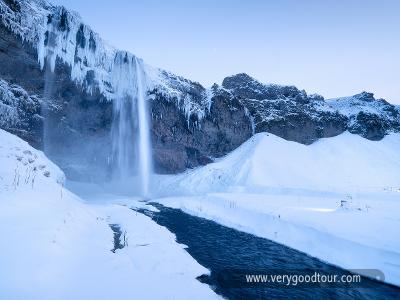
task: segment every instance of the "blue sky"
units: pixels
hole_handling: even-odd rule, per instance
[[[112,45],[129,51],[144,59],[149,64],[163,68],[208,86],[215,82],[220,84],[224,77],[244,71],[263,82],[293,84],[311,93],[318,93],[327,98],[350,95],[366,90],[393,103],[400,103],[400,0],[370,0],[281,0],[277,1],[257,0],[148,0],[144,1],[130,0],[52,0],[56,4],[61,4],[80,13],[84,20],[88,24]]]

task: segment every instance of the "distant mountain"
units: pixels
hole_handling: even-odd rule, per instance
[[[17,134],[39,148],[43,147],[43,129],[46,133],[46,154],[62,167],[68,176],[75,178],[92,173],[94,180],[108,175],[111,149],[111,131],[113,116],[113,101],[129,94],[133,88],[132,76],[136,71],[134,55],[114,48],[103,41],[97,33],[84,23],[78,14],[62,7],[53,5],[44,0],[0,0],[0,127]],[[255,133],[267,131],[286,139],[309,145],[321,137],[335,136],[347,130],[372,140],[382,139],[387,133],[400,131],[399,109],[383,100],[375,100],[372,94],[364,93],[350,97],[326,101],[320,95],[309,95],[296,87],[261,83],[246,74],[239,74],[225,78],[220,86],[216,84],[210,88],[205,88],[198,83],[143,63],[143,67],[152,119],[151,137],[156,171],[162,173],[178,172],[211,162],[213,158],[220,157],[235,149]]]

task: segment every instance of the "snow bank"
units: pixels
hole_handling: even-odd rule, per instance
[[[305,189],[323,191],[355,192],[359,190],[382,190],[386,188],[400,188],[400,134],[390,134],[377,143],[346,132],[338,136],[319,140],[311,145],[304,145],[299,143],[287,141],[271,134],[261,133],[254,136],[236,150],[214,163],[208,165],[162,181],[161,194],[164,190],[188,194],[200,194],[213,191],[252,190],[268,190],[280,188]]]
[[[135,299],[186,299],[191,298],[204,299],[217,297],[209,287],[194,279],[208,271],[191,258],[182,245],[176,244],[174,235],[156,224],[148,217],[138,214],[126,207],[114,205],[107,205],[92,207],[84,203],[76,196],[64,188],[64,175],[60,169],[46,158],[43,153],[34,149],[20,139],[0,129],[0,234],[1,238],[0,257],[0,299]],[[109,224],[119,224],[129,243],[122,249],[112,252],[114,245],[114,236]]]
[[[28,143],[17,137],[5,131],[0,129],[0,157],[1,161],[0,176],[0,190],[1,194],[8,192],[20,192],[26,190],[33,190],[46,188],[49,186],[56,186],[60,189],[59,184],[64,184],[65,178],[64,174],[56,165],[46,158],[42,152],[31,147]]]

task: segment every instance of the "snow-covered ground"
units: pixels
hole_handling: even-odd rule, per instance
[[[334,138],[322,139],[309,146],[286,141],[270,134],[258,134],[229,155],[212,164],[176,176],[160,176],[153,190],[160,196],[156,201],[246,232],[271,239],[347,269],[380,269],[385,273],[387,282],[400,285],[400,241],[398,231],[400,227],[400,135],[392,134],[377,143],[346,133]],[[45,157],[43,153],[32,148],[26,142],[0,129],[0,233],[1,237],[0,260],[0,299],[109,299],[131,299],[136,296],[142,299],[204,299],[217,297],[210,288],[194,278],[208,271],[191,258],[182,245],[176,243],[174,235],[145,216],[134,211],[130,207],[154,208],[130,197],[117,196],[95,186],[72,183],[70,187],[79,192],[80,198],[64,187],[65,179],[62,171]],[[118,224],[122,233],[124,247],[113,252],[115,238],[109,224]]]
[[[228,226],[279,242],[346,269],[380,269],[385,273],[387,282],[400,285],[400,150],[400,134],[391,134],[378,142],[372,141],[347,133],[328,139],[322,139],[309,146],[287,141],[266,133],[256,135],[236,150],[212,164],[175,176],[159,176],[158,193],[165,197],[155,200],[164,205],[181,209],[186,212],[213,220]]]
[[[0,256],[0,299],[187,299],[204,299],[217,297],[209,287],[196,280],[197,276],[209,272],[198,264],[184,249],[184,245],[177,244],[174,235],[145,216],[135,212],[127,207],[105,201],[89,205],[64,187],[64,176],[61,170],[47,159],[42,152],[36,150],[20,139],[0,129],[0,235],[1,239]],[[114,236],[109,224],[119,224],[124,237],[125,247],[112,252],[114,245]]]

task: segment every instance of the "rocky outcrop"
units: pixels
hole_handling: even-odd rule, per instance
[[[363,92],[352,96],[327,100],[328,105],[348,118],[347,127],[349,132],[360,135],[371,140],[379,140],[381,139],[390,132],[400,132],[400,108],[387,102],[383,99],[375,99],[373,93]]]
[[[171,100],[166,99],[161,96],[156,96],[151,104],[152,120],[152,136],[156,169],[160,172],[181,171],[211,162],[213,158],[222,156],[231,151],[248,139],[252,134],[252,128],[250,120],[245,109],[238,99],[229,94],[218,90],[214,90],[210,107],[201,118],[197,114],[192,114],[188,120]]]
[[[34,95],[30,96],[24,89],[19,86],[14,84],[10,84],[5,81],[0,79],[0,128],[1,128],[21,137],[36,147],[42,147],[42,139],[41,141],[42,133],[43,119],[40,114],[41,110],[41,99]]]
[[[246,74],[237,74],[237,75],[225,78],[222,84],[223,87],[229,90],[235,95],[239,97],[244,106],[248,108],[254,119],[255,132],[270,132],[291,141],[296,141],[305,144],[310,144],[319,138],[335,136],[346,130],[347,118],[336,111],[328,107],[322,96],[318,95],[308,95],[304,90],[300,90],[293,86],[284,86],[273,84],[266,85],[259,82]]]
[[[270,132],[286,139],[306,144],[310,144],[319,138],[336,136],[346,130],[372,140],[381,140],[387,133],[400,130],[400,116],[398,108],[382,99],[375,99],[372,93],[365,92],[349,97],[326,100],[321,96],[314,94],[309,96],[304,90],[300,90],[293,86],[284,86],[273,84],[264,84],[245,74],[238,74],[224,79],[222,86],[240,99],[241,103],[249,110],[253,118],[256,132]]]

